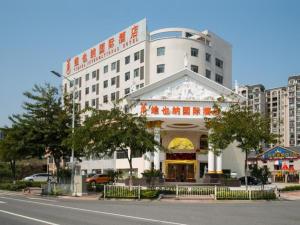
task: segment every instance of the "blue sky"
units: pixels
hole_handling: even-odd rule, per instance
[[[23,92],[31,89],[34,84],[41,84],[48,82],[54,85],[59,85],[61,81],[49,73],[50,70],[61,71],[62,63],[67,58],[79,53],[146,16],[149,31],[165,27],[186,27],[200,30],[209,29],[231,43],[233,47],[233,79],[243,84],[251,84],[262,83],[268,88],[287,85],[288,75],[300,74],[300,1],[294,0],[259,0],[255,1],[229,0],[195,0],[173,1],[161,0],[136,1],[126,0],[104,1],[88,0],[84,1],[66,0],[53,0],[49,1],[33,0],[0,0],[0,127],[9,123],[7,117],[12,114],[22,112],[21,105],[24,100]]]

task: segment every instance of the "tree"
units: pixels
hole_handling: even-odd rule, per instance
[[[22,138],[23,148],[26,149],[26,154],[32,156],[43,157],[46,152],[53,156],[57,171],[59,174],[61,159],[68,157],[70,154],[70,148],[62,143],[68,137],[71,132],[71,115],[70,96],[64,96],[64,104],[57,88],[47,84],[43,86],[35,85],[31,91],[24,92],[24,96],[28,99],[23,105],[23,109],[26,111],[21,115],[14,115],[10,117],[11,121],[18,127],[26,128],[26,132]]]
[[[263,166],[264,167],[259,167],[255,164],[251,171],[251,176],[255,177],[256,179],[257,177],[257,180],[261,181],[262,188],[264,188],[264,185],[267,184],[268,180],[269,176],[270,178],[271,173],[268,168],[269,167]]]
[[[16,178],[16,161],[19,160],[23,159],[25,155],[23,142],[22,138],[24,134],[24,130],[16,125],[11,126],[13,127],[7,127],[0,129],[2,130],[4,134],[4,138],[0,141],[0,157],[1,161],[8,162],[10,166],[12,178],[15,182]]]
[[[220,111],[220,105],[216,104],[214,107],[214,117],[210,118],[206,118],[206,127],[210,130],[209,141],[211,143],[213,150],[218,154],[222,150],[226,148],[229,144],[235,141],[238,143],[238,147],[245,153],[245,160],[244,164],[245,176],[248,174],[247,169],[247,161],[248,155],[251,150],[258,150],[262,147],[260,143],[271,143],[276,142],[276,135],[270,133],[269,119],[261,114],[259,113],[255,113],[247,107],[244,107],[239,104],[231,104],[228,110],[224,111]],[[245,179],[246,183],[246,188],[248,188],[247,183],[247,179]]]
[[[124,113],[118,106],[116,106],[110,110],[92,110],[91,116],[86,119],[83,125],[76,130],[74,136],[69,139],[68,144],[69,146],[74,144],[76,152],[83,150],[85,157],[95,157],[102,158],[105,156],[111,156],[116,152],[123,152],[126,156],[130,167],[129,181],[130,187],[132,184],[132,174],[133,170],[132,163],[134,156],[140,156],[147,152],[153,152],[158,148],[160,148],[159,144],[154,139],[154,135],[147,130],[147,122],[145,116],[139,116],[128,113]]]

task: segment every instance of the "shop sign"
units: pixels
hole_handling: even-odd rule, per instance
[[[81,54],[67,60],[64,64],[64,74],[67,76],[84,69],[115,54],[132,46],[145,40],[146,40],[146,19],[143,19],[135,24],[107,39],[99,43]]]
[[[262,155],[262,158],[265,160],[272,160],[272,159],[276,160],[281,159],[285,159],[298,158],[299,156],[300,155],[296,153],[287,149],[281,148],[282,147],[277,147],[273,149],[268,151]]]

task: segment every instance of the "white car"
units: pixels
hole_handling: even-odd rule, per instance
[[[38,174],[34,174],[30,176],[24,178],[23,180],[26,181],[31,181],[46,182],[48,181],[48,177],[51,182],[55,181],[54,177],[52,175],[45,173],[40,173]]]

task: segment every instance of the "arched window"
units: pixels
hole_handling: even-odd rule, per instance
[[[208,149],[208,136],[206,135],[201,135],[200,138],[200,149]]]

